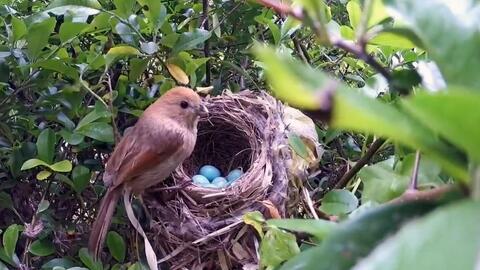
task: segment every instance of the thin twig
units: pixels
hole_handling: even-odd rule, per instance
[[[386,140],[382,138],[378,138],[380,139],[375,140],[367,151],[364,156],[361,157],[351,169],[344,174],[340,180],[336,183],[335,188],[343,188],[366,164],[368,164],[371,159],[380,148],[385,142]]]
[[[417,150],[416,153],[414,167],[412,173],[411,179],[409,187],[410,190],[416,190],[418,185],[418,175],[419,165],[421,157],[421,154],[419,150]]]
[[[120,134],[117,126],[114,112],[113,108],[113,92],[111,80],[111,77],[109,73],[106,74],[107,80],[107,85],[109,89],[110,96],[109,101],[109,109],[112,116],[112,123],[114,134],[114,141],[116,145],[119,142],[120,138]]]
[[[204,0],[202,1],[203,5],[203,21],[202,25],[204,30],[209,31],[208,8],[209,10],[209,0]],[[211,64],[209,60],[208,59],[206,63],[205,84],[207,85],[211,85]],[[204,44],[204,56],[207,58],[211,57],[210,56],[209,40],[207,39]]]

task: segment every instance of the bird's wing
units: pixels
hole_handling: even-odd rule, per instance
[[[176,131],[171,129],[161,129],[157,130],[153,133],[149,130],[138,127],[127,134],[116,147],[106,166],[104,180],[107,185],[111,184],[116,186],[154,166],[165,160],[181,148],[183,144],[183,135]]]

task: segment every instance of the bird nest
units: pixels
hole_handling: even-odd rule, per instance
[[[284,217],[288,183],[288,171],[286,162],[290,157],[285,126],[282,117],[284,106],[268,94],[243,91],[238,94],[226,93],[205,100],[209,113],[209,117],[200,119],[198,127],[198,137],[195,149],[192,154],[174,173],[172,177],[146,194],[145,201],[153,220],[148,236],[161,261],[169,265],[171,269],[240,269],[246,264],[258,264],[258,244],[253,230],[241,220],[246,212],[258,210],[268,217]],[[204,164],[211,164],[217,167],[225,174],[232,169],[242,167],[245,173],[233,184],[223,189],[215,189],[200,187],[192,184],[191,178]]]

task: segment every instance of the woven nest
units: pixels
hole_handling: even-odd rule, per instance
[[[257,210],[263,213],[265,217],[284,217],[288,183],[286,163],[290,156],[284,124],[282,120],[283,105],[266,93],[256,94],[247,90],[237,94],[226,93],[220,96],[210,98],[205,101],[210,113],[208,119],[200,119],[197,143],[193,154],[180,166],[169,180],[156,187],[145,198],[145,202],[150,211],[153,221],[148,237],[153,244],[158,256],[172,269],[240,269],[245,265],[258,263],[257,251],[258,245],[254,231],[241,220],[245,213]],[[191,177],[205,164],[216,165],[224,174],[232,169],[241,167],[245,172],[234,184],[224,189],[212,189],[199,187],[192,184]]]

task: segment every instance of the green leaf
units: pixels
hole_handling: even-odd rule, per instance
[[[52,269],[56,266],[63,267],[67,269],[75,266],[75,263],[74,263],[68,259],[64,258],[55,258],[42,265],[41,269],[44,270],[54,270]]]
[[[397,108],[366,97],[353,91],[338,90],[335,95],[331,124],[333,128],[353,130],[360,132],[374,133],[378,135],[387,137],[411,147],[415,149],[421,149],[424,153],[429,154],[432,158],[441,163],[444,168],[459,180],[464,181],[469,179],[465,164],[463,155],[440,139],[436,134],[419,122]]]
[[[80,129],[89,124],[95,121],[103,118],[107,118],[111,117],[111,113],[107,110],[107,108],[102,105],[97,105],[99,106],[95,106],[95,109],[86,115],[77,125],[77,126],[76,130]]]
[[[46,170],[41,170],[43,171],[38,172],[36,176],[36,179],[39,180],[44,180],[48,178],[52,173],[51,172]]]
[[[24,22],[20,19],[16,17],[12,17],[11,22],[12,25],[13,41],[17,41],[19,40],[27,34],[27,28]]]
[[[77,130],[78,133],[96,140],[109,143],[113,143],[114,139],[113,138],[113,130],[112,126],[106,123],[100,122],[95,122],[86,125],[81,128]]]
[[[319,220],[297,219],[271,219],[267,221],[267,225],[271,226],[275,226],[284,229],[300,232],[305,232],[310,234],[314,236],[319,240],[323,239],[336,227],[336,223],[324,220]]]
[[[356,29],[360,22],[362,13],[361,8],[359,1],[352,0],[347,3],[346,8],[348,13],[350,25],[353,29]]]
[[[365,259],[355,266],[354,270],[367,270],[387,269],[392,270],[425,269],[447,270],[452,269],[475,269],[478,264],[478,252],[480,248],[480,218],[478,214],[480,210],[480,202],[462,201],[436,210],[420,219],[412,222],[403,227],[400,231],[380,245]]]
[[[208,39],[210,38],[211,34],[210,32],[202,29],[197,28],[190,32],[185,32],[180,35],[173,48],[173,49],[172,53],[175,54],[185,50],[189,50],[198,47],[196,46],[204,42]]]
[[[38,136],[36,144],[39,158],[47,163],[51,163],[53,160],[55,152],[56,138],[55,132],[48,128],[42,131]]]
[[[109,250],[111,255],[120,263],[124,261],[126,252],[126,246],[124,240],[117,232],[111,231],[110,231],[107,236],[107,246]]]
[[[110,49],[105,56],[106,65],[109,66],[115,61],[120,58],[132,56],[137,56],[142,54],[136,48],[129,46],[123,45],[121,46],[117,46]]]
[[[358,173],[358,175],[364,184],[364,189],[362,195],[362,202],[372,201],[381,203],[386,202],[399,196],[406,190],[409,182],[409,177],[404,175],[400,175],[394,172],[393,167],[393,160],[392,159],[380,162],[373,165],[365,167]]]
[[[323,240],[319,246],[309,248],[282,265],[281,270],[350,270],[355,263],[362,258],[367,256],[374,247],[383,241],[382,240],[399,229],[404,222],[424,214],[435,208],[435,204],[431,202],[411,202],[403,204],[391,204],[367,210],[340,224]]]
[[[3,234],[3,244],[6,254],[9,258],[13,258],[13,255],[15,251],[16,245],[18,240],[18,236],[20,229],[22,226],[14,224],[12,224],[7,228]]]
[[[97,0],[53,0],[47,7],[44,12],[48,12],[52,13],[56,15],[63,15],[67,13],[72,13],[78,16],[85,16],[94,15],[100,12],[100,10],[102,7]]]
[[[290,147],[294,150],[296,154],[305,159],[307,159],[309,156],[308,152],[307,147],[303,141],[298,135],[291,133],[289,134],[288,135],[288,140]]]
[[[454,1],[456,2],[429,0],[422,1],[412,0],[385,0],[383,1],[390,10],[393,16],[408,24],[415,33],[421,40],[430,58],[437,63],[447,83],[456,84],[471,87],[470,89],[476,91],[480,88],[480,82],[476,68],[480,66],[480,51],[478,50],[480,38],[480,31],[478,31],[478,20],[480,13],[478,2],[468,0]]]
[[[255,53],[263,62],[268,79],[276,96],[294,106],[317,114],[330,120],[331,127],[339,129],[370,133],[389,138],[413,148],[420,149],[442,164],[446,170],[459,179],[465,181],[469,178],[465,164],[463,155],[440,139],[429,129],[396,107],[365,96],[354,89],[350,89],[339,82],[328,77],[323,73],[301,63],[284,54],[276,54],[274,50],[267,47],[255,46]]]
[[[64,129],[59,132],[61,136],[65,139],[65,141],[72,145],[78,145],[83,142],[84,138],[84,136],[80,134],[74,133],[72,133]]]
[[[49,59],[47,60],[42,60],[37,62],[33,65],[32,66],[34,67],[41,68],[54,71],[64,75],[72,79],[78,79],[79,77],[79,72],[74,68],[66,64],[65,61],[57,59]]]
[[[358,199],[350,191],[346,190],[332,190],[326,194],[322,200],[322,203],[319,209],[323,212],[329,215],[338,215],[350,213],[358,207]]]
[[[47,256],[52,255],[55,251],[55,249],[52,242],[46,239],[41,239],[43,240],[37,240],[32,243],[29,250],[33,255],[38,256]]]
[[[113,2],[116,8],[119,15],[125,19],[128,19],[129,15],[133,13],[134,13],[134,9],[136,2],[135,0],[113,0]]]
[[[56,20],[52,17],[41,22],[31,25],[28,30],[28,34],[26,35],[27,45],[27,51],[30,59],[35,60],[39,57],[43,49],[48,43],[49,38],[54,29]]]
[[[254,227],[260,236],[262,239],[263,237],[263,230],[262,228],[265,221],[265,220],[262,214],[258,211],[253,211],[245,214],[244,213],[243,219],[244,223],[250,225]]]
[[[79,33],[80,33],[89,26],[89,25],[85,23],[73,22],[64,22],[60,27],[59,36],[62,43],[64,43],[74,38],[78,37]]]
[[[99,261],[95,261],[93,257],[91,256],[86,248],[81,248],[79,251],[78,255],[83,264],[91,270],[103,270],[103,266],[101,262]]]
[[[129,73],[129,80],[132,81],[136,81],[140,76],[146,69],[148,64],[148,59],[144,59],[134,58],[130,60],[129,67],[130,72]]]
[[[67,160],[62,160],[64,161],[57,162],[52,165],[49,166],[51,170],[55,171],[56,172],[70,172],[72,169],[72,165],[71,161]]]
[[[396,48],[402,48],[409,49],[415,47],[420,48],[424,48],[422,41],[414,32],[407,28],[396,27],[394,28],[386,28],[381,31],[375,36],[371,39],[369,41],[370,44],[389,46]]]
[[[410,113],[424,124],[454,144],[462,149],[478,162],[480,162],[480,125],[480,112],[479,108],[480,100],[480,94],[467,91],[458,90],[452,91],[445,93],[430,94],[423,92],[401,103]]]
[[[47,200],[43,200],[39,203],[36,213],[38,214],[46,210],[47,210],[50,205],[50,202]]]
[[[49,167],[49,164],[41,160],[37,159],[30,159],[26,161],[22,164],[21,170],[26,170],[34,168],[38,166],[44,166]]]
[[[79,193],[81,193],[88,185],[91,177],[91,173],[89,169],[86,167],[82,165],[78,165],[73,169],[72,173],[72,177],[75,191]]]
[[[265,64],[264,68],[266,72],[267,76],[276,96],[294,106],[306,109],[317,109],[321,106],[319,97],[317,98],[315,91],[321,89],[321,87],[330,83],[334,86],[333,81],[329,82],[326,76],[322,73],[315,70],[310,67],[293,60],[293,58],[282,53],[276,54],[274,50],[263,46],[257,45],[254,50],[256,56]]]
[[[142,10],[146,17],[148,18],[150,27],[155,31],[161,27],[166,21],[168,17],[167,16],[167,10],[165,6],[160,2],[162,1],[150,0],[137,0],[137,1],[141,6],[142,4]]]
[[[272,226],[266,233],[261,242],[260,246],[260,250],[261,266],[268,266],[272,268],[279,266],[283,262],[291,258],[300,252],[300,250],[297,244],[295,236],[293,234],[286,232]]]

